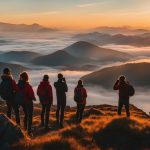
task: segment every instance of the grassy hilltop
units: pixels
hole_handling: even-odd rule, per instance
[[[16,141],[16,143],[10,146],[12,150],[26,150],[24,149],[33,150],[82,150],[125,150],[146,150],[150,149],[150,116],[141,110],[132,105],[131,108],[131,118],[126,118],[124,110],[122,117],[118,117],[116,113],[118,107],[109,105],[87,106],[85,111],[83,120],[81,124],[76,124],[74,120],[75,112],[75,107],[69,108],[71,107],[66,107],[65,120],[65,127],[62,129],[58,129],[55,124],[56,124],[55,115],[55,105],[52,108],[50,119],[50,126],[53,128],[49,131],[45,131],[40,125],[40,114],[41,108],[39,104],[37,104],[33,107],[35,108],[34,112],[33,125],[35,129],[34,133],[34,137],[32,139],[28,137],[22,129],[24,135],[26,140],[21,140],[20,142]],[[5,111],[5,106],[1,101],[0,105],[1,107],[0,111],[3,112]]]

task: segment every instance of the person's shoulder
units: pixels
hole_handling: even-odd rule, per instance
[[[84,87],[81,88],[83,89],[81,90],[86,91],[86,88]]]
[[[32,85],[28,82],[26,82],[25,86],[26,84],[26,87],[32,88]]]

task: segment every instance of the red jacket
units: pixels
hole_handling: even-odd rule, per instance
[[[18,90],[22,90],[21,87],[23,87],[23,92],[25,103],[28,103],[26,104],[33,102],[31,101],[36,100],[32,86],[28,83],[30,82],[25,82],[21,80],[20,80],[18,84]]]
[[[48,104],[53,103],[53,96],[52,87],[49,83],[48,81],[42,81],[39,85],[37,89],[37,94],[39,97],[44,95],[44,97],[47,97],[45,99],[40,102],[43,104]]]
[[[79,104],[86,104],[87,92],[85,88],[83,87],[79,87],[77,86],[74,91],[74,94],[76,92],[77,88],[80,88],[82,93],[83,99]]]

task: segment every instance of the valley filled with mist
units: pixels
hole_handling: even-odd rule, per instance
[[[40,25],[35,24],[29,27],[27,26],[19,27],[18,31],[16,26],[13,26],[14,31],[5,31],[3,25],[3,30],[0,30],[0,72],[5,67],[10,67],[17,82],[20,71],[28,71],[30,76],[30,81],[34,88],[35,92],[40,81],[41,81],[44,74],[49,74],[51,86],[57,79],[57,74],[61,72],[65,76],[70,91],[67,94],[67,105],[76,106],[73,97],[74,89],[79,79],[83,79],[86,88],[88,93],[87,105],[95,105],[106,104],[117,105],[118,101],[118,96],[117,92],[112,90],[113,84],[119,75],[123,74],[127,76],[127,80],[134,86],[136,91],[135,96],[131,98],[130,102],[147,113],[149,113],[149,109],[150,105],[149,101],[150,93],[150,84],[149,80],[150,76],[150,31],[142,29],[133,29],[125,27],[119,28],[121,27],[116,28],[106,27],[97,28],[86,31],[69,31],[55,30],[41,27]],[[55,90],[53,86],[54,104],[56,104]],[[39,103],[38,98],[37,99],[37,103]],[[33,31],[34,28],[38,28]]]

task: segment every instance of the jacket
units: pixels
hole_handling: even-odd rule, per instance
[[[21,90],[23,90],[24,100],[26,104],[32,103],[33,100],[36,100],[32,86],[28,83],[30,82],[26,82],[22,80],[19,80],[18,85],[17,83],[18,87],[18,91]]]
[[[128,83],[124,82],[126,81],[119,82],[121,81],[117,80],[113,87],[114,90],[119,90],[119,100],[129,100],[129,87]]]
[[[77,104],[86,104],[87,92],[85,88],[81,86],[77,86],[74,90],[74,94],[75,94],[77,89],[80,89],[82,94],[82,98],[83,98],[80,103]]]
[[[9,80],[12,82],[13,93],[15,97],[17,90],[18,92],[18,88],[16,82],[11,75],[2,74],[4,75],[1,76],[2,81]]]
[[[64,101],[66,101],[66,92],[68,92],[68,88],[66,83],[60,80],[58,80],[58,81],[54,83],[54,86],[56,89],[57,102]]]
[[[50,85],[48,81],[44,81],[40,82],[40,84],[38,86],[37,90],[37,94],[39,97],[43,95],[44,92],[45,99],[40,102],[43,104],[49,104],[53,103],[53,97],[52,86]],[[45,95],[46,92],[46,97]]]

